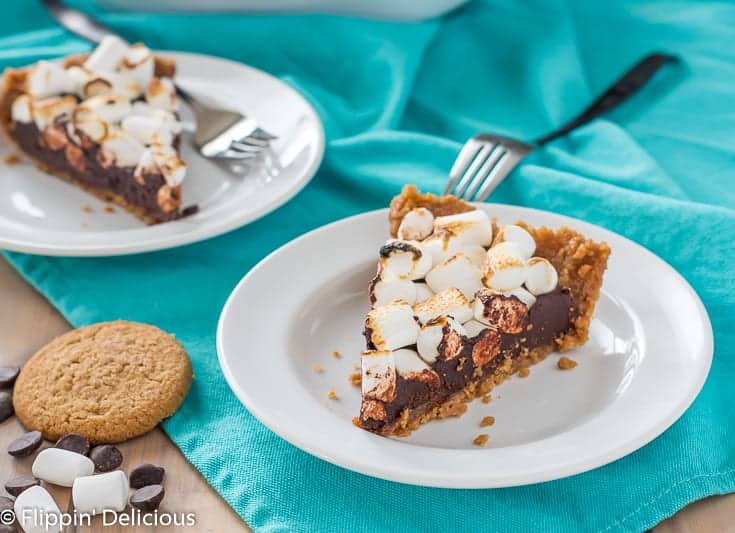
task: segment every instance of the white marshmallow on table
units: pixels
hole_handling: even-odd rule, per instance
[[[371,281],[369,289],[370,299],[372,303],[373,307],[379,307],[400,300],[412,305],[417,299],[417,286],[412,281],[395,278],[384,279],[378,276]]]
[[[447,334],[452,331],[459,335],[466,335],[467,333],[464,326],[450,316],[442,316],[423,325],[419,333],[417,341],[417,349],[419,354],[423,360],[430,364],[434,362],[438,356],[438,349],[439,345]]]
[[[380,259],[381,271],[386,279],[390,277],[396,277],[402,279],[414,280],[423,278],[432,267],[432,261],[430,256],[426,254],[416,245],[407,241],[393,240],[381,247],[380,252]]]
[[[131,105],[129,99],[121,95],[110,94],[91,97],[83,101],[79,105],[79,109],[91,111],[95,113],[110,124],[118,123],[124,118],[128,116],[131,110]]]
[[[117,36],[105,36],[97,47],[89,56],[84,63],[84,67],[90,71],[112,71],[116,70],[125,56],[129,49],[129,45]]]
[[[453,255],[461,251],[463,244],[459,239],[446,232],[436,232],[417,244],[423,252],[431,256],[432,260],[432,264],[437,265]]]
[[[461,253],[459,253],[447,259],[442,263],[433,267],[426,276],[426,281],[429,287],[436,293],[453,287],[457,288],[463,293],[465,297],[471,300],[476,292],[483,288],[481,270],[473,264],[470,258]]]
[[[416,297],[415,302],[420,302],[427,299],[431,297],[434,293],[428,286],[425,282],[413,282],[416,289]]]
[[[428,209],[421,207],[413,209],[404,215],[399,226],[397,233],[398,238],[404,240],[422,240],[428,237],[433,231],[434,216]]]
[[[45,98],[62,94],[73,93],[75,89],[75,85],[74,80],[59,63],[43,61],[39,61],[30,72],[27,79],[27,92],[36,98]]]
[[[396,391],[396,371],[395,360],[393,354],[390,350],[372,350],[361,353],[361,369],[362,373],[361,386],[363,398],[383,401],[388,402],[394,399]]]
[[[13,121],[24,123],[30,123],[33,119],[33,100],[28,94],[22,94],[13,101],[11,108],[11,117]]]
[[[414,305],[413,312],[422,324],[425,324],[431,320],[443,316],[450,316],[460,323],[463,323],[472,318],[472,308],[470,302],[458,288],[450,288],[436,294],[425,300]]]
[[[174,84],[169,78],[157,78],[153,77],[150,81],[145,89],[145,99],[150,106],[158,109],[169,110],[175,110],[178,106]]]
[[[463,324],[467,337],[470,338],[476,337],[478,335],[483,331],[488,328],[488,326],[474,319],[468,321]]]
[[[69,95],[61,97],[51,97],[40,100],[36,100],[33,104],[33,118],[38,128],[42,130],[54,121],[55,118],[64,114],[71,114],[76,106],[76,97]]]
[[[408,304],[403,302],[396,302],[370,310],[367,316],[365,327],[369,332],[370,340],[378,350],[393,350],[414,344],[418,336],[419,327],[414,318],[412,307]]]
[[[522,286],[526,279],[527,273],[526,263],[521,256],[522,254],[519,248],[515,243],[507,242],[502,242],[491,247],[487,252],[482,269],[483,281],[485,285],[497,291],[508,291]]]
[[[80,477],[74,480],[72,491],[73,504],[76,512],[95,514],[106,510],[123,511],[127,505],[128,495],[128,479],[124,472],[118,470],[96,475]]]
[[[507,296],[514,296],[517,298],[529,308],[533,306],[536,301],[536,297],[531,293],[522,287],[518,288],[502,293]]]
[[[393,355],[395,363],[396,372],[403,377],[407,378],[414,374],[420,373],[429,369],[428,365],[420,358],[416,351],[409,349],[394,350]]]
[[[483,246],[488,246],[492,243],[493,235],[492,224],[486,212],[480,209],[476,209],[468,212],[434,218],[434,228],[435,232],[447,232],[453,235],[463,244],[473,244]]]
[[[123,130],[114,130],[109,133],[101,144],[102,150],[110,163],[120,167],[137,167],[145,151],[145,147],[138,141]]]
[[[536,296],[550,292],[556,288],[558,281],[558,274],[555,268],[547,259],[539,257],[534,257],[527,261],[527,275],[525,281],[525,285],[529,292]]]
[[[40,486],[32,486],[24,491],[15,499],[14,506],[14,512],[17,520],[25,533],[58,533],[62,528],[61,517],[62,519],[61,511],[52,497],[46,489]]]
[[[34,477],[38,478],[50,483],[66,487],[72,487],[75,479],[79,477],[92,475],[94,471],[94,463],[86,456],[73,452],[59,448],[46,448],[37,455],[32,465],[32,472]]]
[[[485,257],[486,252],[485,248],[479,245],[464,245],[460,247],[459,253],[463,254],[469,258],[473,264],[479,268],[481,267]]]
[[[516,225],[505,225],[499,230],[494,242],[498,244],[501,242],[510,242],[516,244],[519,250],[521,259],[527,260],[532,257],[536,248],[536,243],[534,239],[528,231],[521,227]]]

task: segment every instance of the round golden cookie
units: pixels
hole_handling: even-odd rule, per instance
[[[34,355],[23,367],[14,387],[13,401],[17,417],[28,430],[41,430],[45,439],[56,440],[66,433],[80,433],[93,443],[112,443],[124,441],[148,432],[162,420],[175,412],[187,394],[193,378],[192,368],[187,353],[175,338],[156,327],[139,323],[116,321],[96,324],[71,331],[53,340]]]

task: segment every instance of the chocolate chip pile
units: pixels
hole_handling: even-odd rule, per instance
[[[32,475],[18,475],[5,483],[5,489],[10,496],[0,496],[0,512],[7,509],[14,511],[20,525],[25,531],[32,525],[23,523],[24,517],[32,520],[32,513],[24,513],[24,509],[43,509],[47,512],[60,513],[59,507],[43,485],[47,483],[72,488],[72,501],[76,512],[94,514],[104,511],[124,511],[128,505],[142,512],[152,512],[158,509],[166,493],[162,485],[165,472],[164,468],[153,464],[141,464],[131,470],[129,476],[119,469],[123,462],[123,456],[119,449],[112,445],[91,446],[89,440],[78,434],[68,434],[61,437],[53,446],[45,448],[38,452],[32,464]],[[6,449],[10,455],[17,458],[30,457],[42,447],[44,441],[40,431],[30,431],[13,440]],[[16,526],[8,526],[0,532],[17,532]],[[0,372],[0,379],[9,374],[3,368]],[[134,490],[129,497],[129,487]]]

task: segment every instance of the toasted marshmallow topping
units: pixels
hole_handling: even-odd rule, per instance
[[[525,285],[529,292],[536,296],[550,292],[556,288],[558,281],[558,275],[556,269],[546,258],[535,257],[528,260],[527,274]]]
[[[166,110],[175,110],[177,107],[177,101],[175,88],[171,80],[166,78],[152,78],[147,86],[145,94],[147,102],[154,108]]]
[[[416,302],[420,302],[432,296],[434,293],[428,286],[425,282],[413,282],[416,289]]]
[[[117,95],[110,94],[91,97],[85,100],[79,104],[79,110],[90,111],[95,113],[110,124],[119,122],[129,114],[131,110],[131,106],[129,101],[126,97]]]
[[[61,97],[50,97],[40,100],[36,100],[33,104],[33,114],[34,120],[38,128],[42,130],[52,123],[55,118],[64,114],[71,113],[74,109],[76,105],[76,98],[72,96],[63,96]]]
[[[428,322],[421,328],[417,341],[417,346],[418,352],[422,359],[431,365],[435,361],[439,354],[439,347],[442,341],[446,339],[449,342],[450,336],[462,336],[468,334],[462,324],[455,320],[450,316],[442,316]]]
[[[462,245],[459,251],[463,254],[468,257],[473,264],[479,268],[481,268],[482,264],[484,261],[486,253],[486,249],[479,245]]]
[[[406,214],[400,224],[397,233],[398,238],[404,240],[422,240],[428,237],[433,231],[434,216],[427,208],[420,207],[413,209]]]
[[[395,398],[396,388],[396,366],[394,357],[392,352],[388,350],[372,350],[361,353],[361,363],[362,377],[361,384],[363,397],[367,399],[373,399],[385,402],[390,402]]]
[[[24,123],[30,123],[33,119],[33,102],[32,97],[26,94],[22,94],[13,101],[11,108],[11,117],[13,121]]]
[[[134,138],[122,130],[118,130],[108,134],[102,143],[102,151],[105,153],[107,166],[113,164],[120,167],[124,167],[137,166],[142,157],[145,150],[144,146]]]
[[[95,50],[89,56],[84,63],[84,67],[89,71],[113,71],[117,68],[127,52],[129,47],[125,41],[115,36],[105,36]]]
[[[380,267],[386,278],[395,277],[402,279],[414,280],[423,278],[431,268],[432,264],[431,257],[427,254],[423,253],[419,247],[411,243],[404,241],[394,240],[381,247],[380,252]]]
[[[77,137],[77,131],[81,132],[95,142],[102,143],[107,136],[109,129],[108,122],[94,112],[78,108],[76,108],[72,114],[72,119],[68,124],[68,130],[70,133],[70,138],[79,144],[82,144],[82,140]]]
[[[476,292],[483,288],[480,269],[471,262],[470,258],[459,252],[433,268],[426,276],[426,282],[433,291],[437,293],[449,288],[456,288],[460,290],[467,299],[471,300]]]
[[[405,378],[409,378],[414,374],[418,374],[426,370],[430,370],[428,366],[418,355],[414,350],[406,349],[400,349],[393,352],[396,370],[398,374]]]
[[[462,250],[463,246],[462,242],[455,236],[447,232],[435,232],[426,239],[420,242],[418,245],[424,253],[431,256],[433,265],[438,265],[448,258]]]
[[[397,301],[403,301],[412,305],[417,301],[417,286],[412,281],[396,278],[384,279],[380,276],[376,276],[371,282],[369,289],[369,296],[373,307],[379,307]]]
[[[463,244],[471,244],[483,246],[488,246],[492,243],[493,237],[492,225],[487,213],[483,210],[477,209],[475,210],[448,216],[437,217],[434,222],[434,230],[437,232],[447,232],[454,236]]]
[[[458,288],[450,288],[436,294],[424,301],[414,305],[413,310],[416,316],[422,324],[426,324],[431,320],[439,317],[443,315],[450,316],[459,322],[463,323],[472,318],[472,308],[470,302]]]
[[[418,336],[419,327],[414,318],[411,306],[404,302],[396,302],[373,309],[368,313],[365,326],[365,335],[378,350],[393,350],[414,344]]]
[[[56,63],[44,61],[39,61],[29,75],[27,81],[27,92],[35,98],[45,98],[74,92],[74,81],[65,70],[62,66]]]
[[[120,72],[134,83],[141,89],[148,87],[154,76],[155,64],[153,56],[150,50],[144,46],[137,44],[129,48],[122,60],[119,67]]]
[[[476,320],[473,319],[468,321],[463,324],[466,334],[467,338],[473,338],[480,334],[483,331],[488,328],[488,326]]]
[[[121,124],[122,129],[134,137],[142,143],[147,145],[152,144],[172,145],[174,137],[174,133],[169,125],[160,120],[160,117],[153,116],[149,117],[136,115],[123,118]]]
[[[494,244],[498,244],[502,242],[510,242],[515,244],[518,248],[522,259],[527,260],[533,256],[536,248],[536,244],[534,238],[522,227],[515,225],[506,225],[501,228],[495,238]]]
[[[489,289],[484,289],[478,293],[473,305],[473,312],[475,320],[492,327],[500,331],[513,334],[520,333],[526,325],[528,317],[528,307],[518,299],[495,292]]]
[[[525,262],[521,257],[522,253],[516,244],[509,242],[502,242],[488,249],[482,268],[483,281],[486,286],[498,291],[506,291],[521,287],[526,279],[527,274],[527,270]]]

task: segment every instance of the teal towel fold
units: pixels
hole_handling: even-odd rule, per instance
[[[496,1],[471,3],[440,20],[406,24],[320,16],[175,15],[103,14],[102,19],[131,40],[143,40],[155,48],[195,51],[227,57],[259,67],[292,84],[314,104],[325,123],[328,143],[325,160],[314,181],[290,203],[260,221],[216,239],[173,250],[120,258],[70,259],[6,254],[11,263],[76,326],[119,318],[153,323],[176,334],[191,355],[197,377],[186,402],[163,427],[187,457],[256,531],[640,531],[651,526],[697,498],[735,490],[735,329],[735,245],[735,5],[721,2]],[[624,107],[532,155],[493,195],[492,201],[535,207],[582,218],[620,233],[653,250],[680,271],[699,293],[711,317],[715,333],[715,356],[708,382],[690,410],[664,434],[640,450],[603,468],[555,482],[501,490],[447,490],[413,487],[362,476],[321,461],[284,442],[255,420],[230,393],[217,363],[214,334],[219,311],[236,282],[267,253],[308,230],[344,216],[382,207],[408,182],[438,193],[461,143],[474,132],[489,131],[530,139],[554,128],[581,109],[641,56],[657,49],[679,54],[683,64],[660,75]],[[56,27],[35,1],[5,2],[0,20],[0,63],[9,66],[88,49],[86,45]]]

